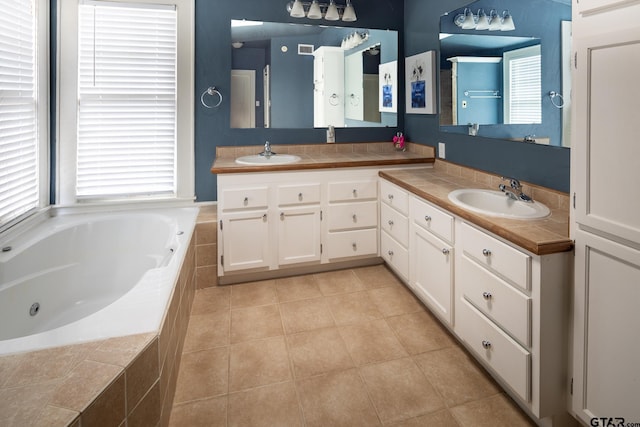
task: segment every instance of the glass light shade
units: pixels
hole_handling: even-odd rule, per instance
[[[305,13],[304,8],[301,1],[299,0],[295,0],[292,5],[291,7],[290,16],[293,17],[298,18],[302,18],[306,16]]]
[[[515,30],[515,27],[513,19],[511,15],[507,12],[503,13],[503,18],[501,27],[501,31],[510,31]]]
[[[322,17],[322,13],[319,5],[317,0],[313,0],[307,14],[307,18],[312,19],[321,19]]]
[[[463,29],[473,29],[476,27],[476,23],[473,15],[469,9],[466,9],[464,15],[464,19],[461,25],[462,30]]]
[[[331,0],[329,5],[325,14],[325,19],[331,21],[336,21],[340,19],[339,13],[334,0]]]
[[[350,0],[347,0],[345,8],[343,13],[342,20],[348,22],[352,22],[357,20],[356,14],[353,5],[352,5]]]
[[[487,16],[484,11],[484,10],[481,9],[478,13],[478,18],[477,23],[475,29],[478,30],[487,30],[489,27],[489,20]]]
[[[501,28],[501,21],[497,14],[496,14],[495,10],[490,11],[489,26],[488,30],[493,31],[500,30]]]

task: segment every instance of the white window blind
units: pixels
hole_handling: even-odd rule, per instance
[[[508,123],[515,124],[524,124],[541,123],[541,58],[539,45],[532,48],[526,48],[512,56],[505,55],[505,63],[508,67],[509,84],[508,111]]]
[[[77,155],[76,194],[78,198],[90,198],[170,195],[176,193],[176,128],[177,112],[176,103],[177,19],[175,7],[152,5],[85,1],[79,7],[79,47]]]
[[[0,226],[26,213],[39,206],[39,168],[37,107],[38,108],[37,90],[36,19],[35,6],[32,1],[0,0],[0,79]]]

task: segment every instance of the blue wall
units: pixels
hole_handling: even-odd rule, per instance
[[[416,142],[437,147],[438,142],[446,143],[446,159],[460,164],[504,175],[513,176],[526,181],[567,192],[569,191],[570,166],[570,150],[565,148],[486,138],[481,135],[491,126],[480,127],[480,136],[472,137],[462,134],[448,133],[440,131],[438,115],[417,115],[409,114],[404,117],[405,132],[410,140]],[[438,0],[405,0],[404,41],[405,57],[429,50],[439,50],[439,31],[440,15],[468,4],[467,0],[450,0],[445,4]],[[513,14],[517,29],[509,35],[524,35],[528,32],[535,36],[534,32],[539,32],[544,20],[544,12],[558,3],[547,0],[532,0],[525,2],[510,2],[509,10]],[[560,54],[559,47],[545,44],[545,34],[540,35],[543,50],[551,49],[547,56],[559,62]],[[559,109],[552,110],[543,108],[543,123],[553,119],[550,114],[561,114]],[[543,91],[558,90],[559,82],[557,86],[550,87],[543,85]],[[518,10],[519,4],[526,4],[531,8],[526,11]],[[491,2],[491,9],[507,2],[503,1]],[[543,74],[549,69],[543,60]],[[542,136],[541,132],[532,131],[531,133]],[[559,27],[553,30],[559,33]]]
[[[492,90],[502,93],[503,71],[503,66],[502,62],[496,63],[460,62],[457,66],[457,96],[454,101],[457,105],[458,121],[457,125],[468,125],[468,123],[478,123],[482,125],[503,123],[503,106],[502,97],[471,98],[465,95],[465,91]],[[467,102],[463,108],[463,101]]]

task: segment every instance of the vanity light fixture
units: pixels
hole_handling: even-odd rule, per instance
[[[494,31],[498,30],[503,31],[511,31],[515,30],[515,26],[513,18],[508,10],[503,11],[502,17],[499,16],[496,10],[491,10],[488,16],[483,9],[478,10],[478,13],[474,15],[472,11],[468,8],[465,8],[463,13],[458,15],[454,18],[454,22],[459,28],[466,29],[485,30]]]
[[[291,17],[298,18],[320,19],[323,18],[330,21],[336,21],[341,19],[346,22],[353,22],[357,20],[355,10],[350,0],[346,0],[346,5],[335,4],[335,0],[330,0],[330,3],[321,3],[316,0],[310,2],[306,2],[301,0],[295,0],[289,2],[286,6],[287,11]]]

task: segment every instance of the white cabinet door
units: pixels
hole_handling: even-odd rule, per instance
[[[640,376],[638,365],[640,350],[638,303],[640,299],[640,252],[589,233],[578,231],[576,235],[576,264],[583,266],[576,269],[574,320],[574,374],[573,409],[579,418],[588,425],[592,417],[624,417],[627,422],[638,422],[640,418],[640,407],[638,399]]]
[[[419,226],[411,225],[410,256],[411,262],[410,285],[422,300],[437,315],[450,326],[453,320],[452,312],[454,251],[453,247],[437,238]]]
[[[320,261],[320,209],[318,205],[317,207],[281,209],[278,220],[278,264],[282,265]]]
[[[223,271],[233,271],[266,267],[270,265],[269,252],[269,236],[268,217],[266,211],[246,212],[225,214],[222,219],[221,241],[223,246],[222,251],[221,264]]]

